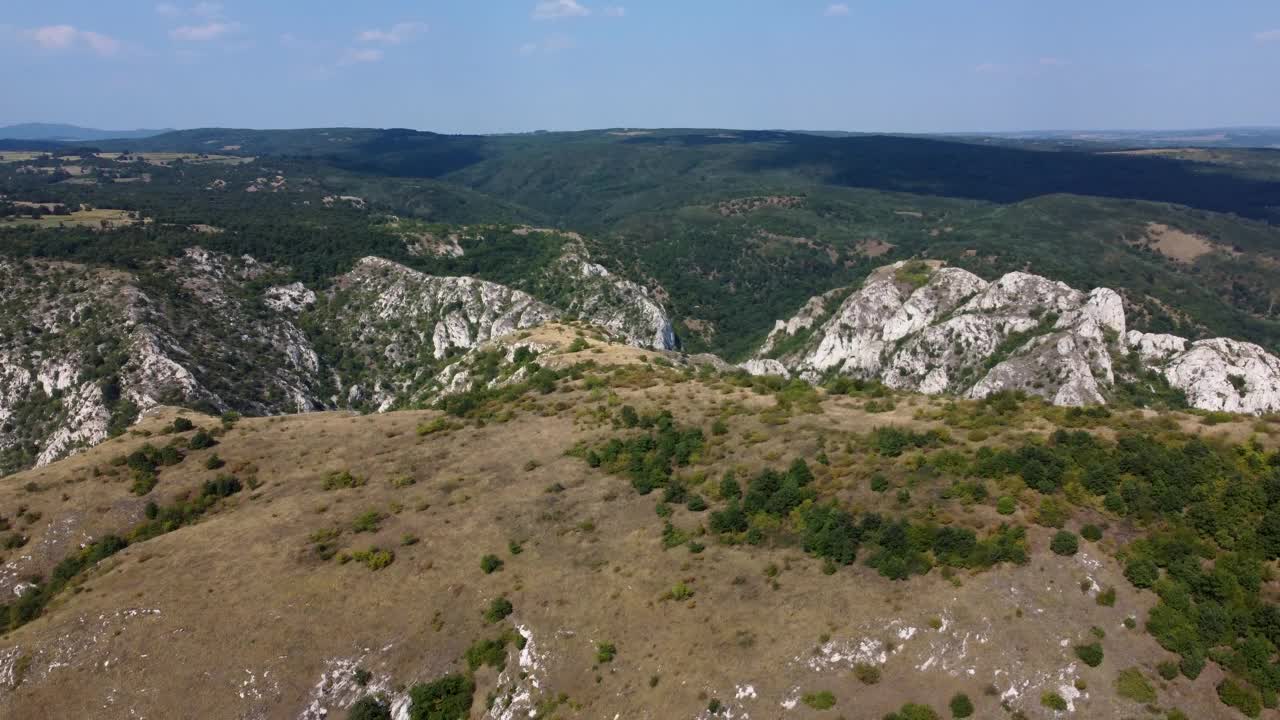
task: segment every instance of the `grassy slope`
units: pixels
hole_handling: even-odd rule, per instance
[[[1049,717],[1038,697],[1080,678],[1089,689],[1075,707],[1090,718],[1141,713],[1141,706],[1117,696],[1113,680],[1123,667],[1152,668],[1167,656],[1146,633],[1121,627],[1125,616],[1144,616],[1154,596],[1130,588],[1111,554],[1135,528],[1113,518],[1105,541],[1069,559],[1047,553],[1051,529],[1030,526],[1031,563],[946,578],[942,572],[893,583],[860,563],[829,574],[784,536],[762,547],[708,545],[697,555],[680,546],[663,551],[653,497],[638,497],[626,483],[563,453],[571,446],[617,434],[607,421],[621,403],[670,409],[681,423],[703,425],[725,417],[727,435],[711,435],[703,459],[708,497],[723,470],[784,466],[793,456],[810,459],[819,489],[851,507],[987,530],[1006,520],[1030,525],[1036,494],[1024,489],[1022,507],[1007,519],[994,513],[993,501],[963,505],[945,498],[950,479],[914,471],[909,457],[890,461],[840,449],[879,425],[940,427],[918,417],[947,409],[943,400],[903,396],[889,413],[871,413],[860,397],[826,397],[818,414],[776,413],[772,396],[656,368],[615,375],[610,392],[585,390],[581,381],[551,395],[532,395],[509,406],[511,419],[418,435],[439,413],[329,414],[241,420],[212,450],[191,451],[183,463],[163,470],[151,497],[165,505],[222,471],[262,485],[234,496],[197,524],[135,545],[107,560],[54,601],[45,616],[0,639],[0,669],[17,668],[16,687],[0,686],[0,707],[9,716],[175,717],[195,705],[212,717],[294,718],[311,702],[338,712],[363,692],[349,680],[356,666],[373,672],[370,687],[388,689],[454,672],[467,646],[515,624],[532,638],[526,671],[542,686],[534,700],[566,695],[557,717],[693,716],[717,698],[739,713],[766,714],[801,694],[830,690],[839,710],[881,715],[909,700],[944,708],[953,692],[967,692],[983,717],[1000,715],[999,698],[983,694],[991,682],[1030,717]],[[52,466],[0,480],[0,508],[30,540],[23,550],[7,552],[4,578],[45,572],[80,541],[142,521],[146,499],[130,495],[128,478],[110,458],[170,438],[157,434],[176,415],[166,411],[142,421],[135,432]],[[1212,667],[1198,678],[1161,684],[1157,704],[1204,718],[1221,714],[1212,686],[1220,676]],[[382,571],[316,556],[314,532],[340,529],[335,543],[344,553],[376,546],[395,550],[395,561]],[[956,451],[1011,444],[1054,428],[1034,409],[981,442],[957,440]],[[599,350],[543,360],[562,367],[582,359],[634,365],[655,354],[592,343]],[[1090,626],[1106,628],[1105,663],[1094,669],[1074,661],[1069,644],[1088,640]],[[847,658],[861,647],[870,658],[889,646],[878,685],[859,683]],[[518,678],[480,669],[475,714],[491,690],[504,698]],[[480,611],[501,594],[512,600],[516,614],[497,626],[484,624]],[[1078,586],[1085,577],[1120,590],[1115,607],[1103,607]],[[1187,430],[1240,438],[1250,433],[1246,422],[1207,427],[1175,415]],[[369,481],[362,487],[325,491],[324,475],[343,469]],[[875,471],[911,492],[906,503],[866,487]],[[352,521],[370,510],[385,514],[374,532],[353,532]],[[691,531],[706,518],[677,506],[672,521]],[[565,347],[572,333],[539,330],[532,339]],[[485,552],[501,556],[505,569],[487,576],[478,567]],[[618,657],[604,665],[594,658],[599,642],[614,643]],[[661,599],[680,581],[694,591],[684,602]],[[1101,518],[1094,510],[1080,509],[1068,527]],[[218,472],[203,467],[214,452],[227,462]],[[821,447],[828,448],[829,466],[811,462]],[[788,717],[819,717],[800,703]],[[316,695],[327,672],[332,693]],[[206,428],[217,422],[188,414]]]

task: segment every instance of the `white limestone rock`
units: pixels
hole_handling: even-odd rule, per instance
[[[1190,405],[1204,410],[1254,414],[1280,411],[1280,359],[1255,344],[1223,338],[1194,341],[1186,351],[1173,357],[1162,370],[1170,385],[1183,391]]]
[[[1173,387],[1183,390],[1193,408],[1249,413],[1280,411],[1280,360],[1256,345],[1224,339],[1189,342],[1176,336],[1128,331],[1123,300],[1115,291],[1099,287],[1085,294],[1062,283],[1023,272],[1011,272],[988,284],[967,271],[932,264],[929,281],[914,291],[897,280],[903,262],[877,269],[811,337],[805,350],[774,359],[768,356],[782,339],[810,326],[822,310],[821,296],[810,301],[791,320],[779,322],[755,356],[740,366],[754,373],[793,374],[813,381],[831,372],[881,380],[890,387],[933,394],[947,392],[978,398],[1006,390],[1020,390],[1060,405],[1076,406],[1103,403],[1117,379],[1111,356],[1133,350],[1144,367],[1160,371]]]

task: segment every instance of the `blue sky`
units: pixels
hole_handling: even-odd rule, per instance
[[[490,132],[611,127],[733,127],[915,132],[1084,128],[1182,128],[1227,125],[1280,125],[1280,1],[1112,0],[845,0],[368,0],[358,3],[317,0],[231,0],[211,2],[116,0],[8,0],[0,10],[0,73],[9,88],[0,102],[0,123],[50,121],[108,128],[233,126],[240,127],[395,126],[450,132]]]

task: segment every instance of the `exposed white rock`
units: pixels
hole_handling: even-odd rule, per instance
[[[784,377],[790,377],[790,372],[779,360],[771,359],[753,358],[740,364],[739,367],[745,370],[752,375],[778,375]]]
[[[1150,364],[1164,363],[1173,357],[1186,351],[1188,341],[1184,338],[1168,334],[1143,333],[1139,331],[1130,331],[1127,335],[1127,341],[1132,350],[1137,352],[1141,361]]]
[[[1187,351],[1173,357],[1162,370],[1170,385],[1185,392],[1189,404],[1200,409],[1245,413],[1273,412],[1280,408],[1280,359],[1254,344],[1222,338],[1193,342]]]
[[[671,321],[660,304],[653,299],[649,289],[634,282],[617,276],[601,265],[592,261],[580,240],[571,240],[551,271],[567,277],[575,286],[575,291],[569,300],[566,310],[625,339],[626,344],[657,350],[675,350],[677,343]]]
[[[1221,339],[1190,343],[1176,336],[1128,332],[1122,297],[1111,289],[1097,288],[1085,294],[1059,282],[1023,272],[1011,272],[989,284],[967,271],[931,264],[929,281],[915,289],[899,278],[902,262],[875,270],[810,337],[802,349],[778,358],[770,357],[780,341],[812,326],[831,293],[810,300],[790,321],[780,321],[756,355],[739,366],[755,374],[793,374],[813,381],[831,372],[882,381],[890,387],[933,394],[947,392],[980,398],[1005,390],[1021,390],[1060,405],[1075,406],[1104,403],[1116,379],[1111,357],[1134,350],[1143,365],[1157,370],[1197,408],[1252,413],[1280,410],[1280,360],[1254,344]]]
[[[317,297],[315,293],[307,288],[300,282],[295,282],[287,285],[275,286],[267,289],[264,294],[264,301],[268,307],[278,312],[284,312],[299,313],[315,304]]]

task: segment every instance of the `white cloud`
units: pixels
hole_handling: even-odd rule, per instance
[[[298,36],[291,32],[286,32],[281,34],[278,39],[281,46],[292,49],[296,49],[304,47],[305,45],[304,41]]]
[[[155,12],[163,16],[170,17],[175,17],[182,14],[182,9],[170,3],[160,3],[155,6]]]
[[[372,48],[349,48],[343,54],[337,63],[341,66],[345,66],[362,63],[370,63],[382,61],[385,53],[380,49]]]
[[[535,6],[533,17],[540,20],[573,17],[580,17],[590,15],[591,11],[576,0],[542,0]]]
[[[187,25],[176,28],[169,33],[174,40],[197,42],[202,42],[216,39],[228,33],[235,32],[240,27],[237,22],[214,21],[201,25]]]
[[[1255,39],[1259,42],[1267,43],[1272,42],[1280,42],[1280,29],[1274,29],[1257,33],[1256,32]]]
[[[561,34],[549,36],[540,41],[534,42],[527,42],[518,47],[519,54],[527,56],[543,53],[549,54],[569,49],[575,46],[571,37]]]
[[[626,16],[626,8],[622,6],[611,6],[603,9],[602,14],[607,17],[613,17],[618,18]]]
[[[402,22],[394,25],[388,30],[375,29],[362,31],[357,36],[358,42],[371,43],[376,43],[388,45],[397,45],[408,40],[417,34],[425,32],[429,29],[426,24],[418,22]]]
[[[57,25],[43,27],[28,31],[28,35],[43,49],[65,49],[72,46],[78,35],[78,30],[71,25]]]
[[[120,48],[120,42],[112,37],[90,31],[81,31],[81,38],[92,50],[100,55],[107,56],[116,54]]]
[[[112,56],[119,52],[122,44],[114,38],[97,32],[80,30],[70,25],[51,25],[25,31],[24,35],[42,49],[54,51],[84,47],[101,56]]]
[[[824,12],[824,15],[829,17],[846,16],[850,14],[850,9],[847,3],[833,3],[828,6]]]

